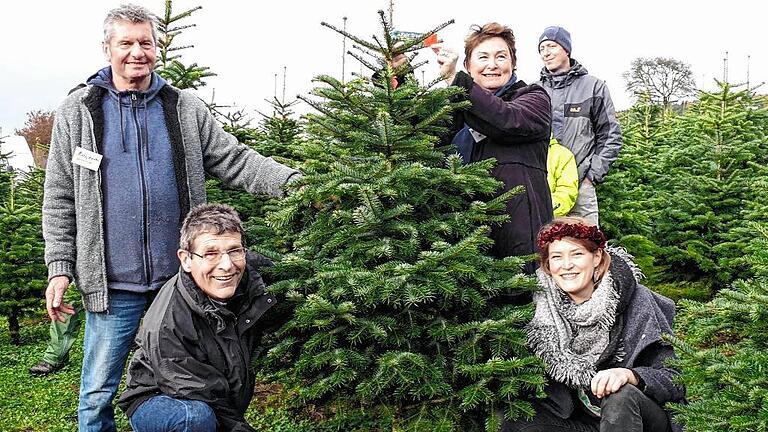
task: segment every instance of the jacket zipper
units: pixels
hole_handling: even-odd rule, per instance
[[[236,338],[236,343],[238,352],[243,363],[243,369],[245,373],[245,382],[241,387],[241,394],[238,402],[243,399],[243,393],[248,391],[246,388],[248,383],[250,382],[249,378],[251,373],[250,368],[250,364],[249,359],[246,359],[245,354],[242,348],[242,335],[241,335],[238,323],[238,318],[239,317],[235,316],[234,321],[234,331]]]
[[[239,410],[241,408],[244,392],[248,390],[246,388],[249,381],[249,376],[251,373],[249,359],[245,359],[245,354],[242,348],[242,340],[238,324],[238,317],[233,315],[232,321],[227,324],[227,328],[230,324],[232,328],[234,343],[227,343],[227,337],[222,337],[219,341],[217,337],[213,339],[219,349],[220,354],[222,355],[223,363],[227,364],[225,359],[230,358],[226,353],[232,351],[229,349],[225,349],[225,346],[230,349],[233,344],[238,353],[238,359],[241,363],[241,367],[245,374],[245,381],[241,387],[241,390],[236,401]],[[226,371],[228,376],[235,367],[233,367],[230,371]],[[225,329],[223,333],[227,333],[227,329]],[[246,402],[246,407],[248,403]]]
[[[136,93],[131,93],[131,110],[136,128],[137,140],[137,155],[139,166],[139,175],[142,191],[142,211],[143,247],[144,275],[147,285],[151,285],[151,260],[149,246],[149,210],[148,193],[142,149],[148,143],[143,143],[143,136],[142,136],[138,113],[138,106]]]

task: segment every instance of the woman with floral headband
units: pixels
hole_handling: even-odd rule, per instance
[[[626,251],[606,246],[606,237],[598,228],[582,218],[562,217],[543,227],[537,236],[541,265],[537,274],[542,289],[534,294],[535,314],[527,328],[529,344],[533,350],[546,364],[549,382],[546,388],[547,398],[533,403],[537,413],[534,418],[505,424],[503,431],[549,432],[570,431],[647,431],[662,432],[680,429],[670,421],[670,415],[664,408],[664,403],[684,401],[684,389],[671,381],[678,372],[666,365],[666,360],[674,357],[673,348],[661,338],[663,334],[671,334],[675,307],[673,302],[638,283],[642,275]]]

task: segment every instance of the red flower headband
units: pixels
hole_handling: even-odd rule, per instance
[[[596,226],[589,226],[582,224],[557,223],[547,229],[540,231],[537,238],[538,247],[543,250],[546,245],[554,241],[567,237],[588,240],[592,241],[598,245],[598,248],[604,248],[607,240],[605,234]]]

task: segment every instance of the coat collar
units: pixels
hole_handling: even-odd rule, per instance
[[[205,318],[214,325],[218,334],[225,329],[227,321],[238,321],[241,317],[249,324],[253,323],[267,309],[254,307],[257,301],[266,296],[264,283],[258,268],[272,264],[259,254],[249,252],[246,258],[246,264],[245,273],[232,298],[227,302],[228,306],[215,305],[211,300],[196,284],[189,273],[180,268],[176,284],[176,286],[184,300],[194,313]],[[273,304],[275,299],[269,295],[268,301]]]

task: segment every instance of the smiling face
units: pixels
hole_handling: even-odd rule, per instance
[[[223,252],[235,249],[242,248],[242,235],[237,232],[227,232],[220,234],[212,234],[204,231],[195,238],[189,251],[181,249],[177,252],[183,269],[191,274],[198,287],[210,297],[216,300],[224,301],[232,297],[243,275],[245,267],[245,259],[237,260],[232,260],[229,254],[221,254],[220,258],[212,262],[203,257],[208,253]]]
[[[549,246],[547,259],[549,271],[557,286],[565,292],[575,303],[579,304],[590,299],[594,291],[595,287],[592,281],[593,274],[602,260],[602,253],[599,249],[592,253],[580,244],[566,238],[553,241]]]
[[[500,88],[508,82],[512,75],[515,65],[508,45],[501,37],[493,37],[483,41],[476,46],[471,53],[465,65],[469,73],[475,82],[481,87],[490,91],[494,91]]]
[[[156,60],[156,46],[152,34],[151,22],[133,23],[128,21],[120,20],[113,24],[110,40],[103,44],[104,53],[112,68],[113,84],[118,91],[131,90],[147,90],[151,82],[151,73],[154,68]]]
[[[551,40],[544,40],[539,46],[539,52],[546,69],[552,73],[557,74],[567,72],[570,68],[570,60],[569,55],[563,47],[557,43]]]

